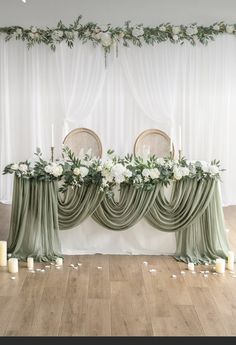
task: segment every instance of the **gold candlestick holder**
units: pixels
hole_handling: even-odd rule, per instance
[[[181,160],[182,156],[182,150],[177,151],[179,152],[179,160]]]
[[[54,159],[54,147],[51,147],[51,160],[53,163]]]

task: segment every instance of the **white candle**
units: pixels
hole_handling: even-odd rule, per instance
[[[225,260],[221,258],[217,258],[219,259],[216,259],[216,264],[215,268],[216,267],[215,269],[217,273],[224,273],[225,271]]]
[[[0,266],[7,266],[7,241],[0,241]]]
[[[234,271],[234,253],[233,251],[229,251],[228,253],[227,268],[229,270]]]
[[[172,152],[173,142],[172,137],[173,139],[173,129],[171,126],[170,137],[170,152]]]
[[[179,126],[179,150],[182,150],[182,139],[181,126]]]
[[[34,258],[30,257],[28,257],[27,260],[27,266],[29,269],[33,269],[34,267]]]
[[[51,147],[54,147],[54,125],[52,122],[51,127]]]
[[[8,261],[8,271],[11,273],[17,273],[18,271],[18,259],[16,258],[10,258]]]
[[[188,270],[194,271],[194,263],[189,262],[188,265]]]
[[[56,264],[59,265],[63,265],[63,259],[61,258],[57,258],[56,260]]]

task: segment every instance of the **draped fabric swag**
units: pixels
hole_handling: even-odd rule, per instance
[[[180,181],[174,182],[170,202],[166,199],[162,187],[158,185],[151,191],[136,189],[130,185],[121,185],[119,201],[105,197],[95,185],[86,186],[68,190],[65,195],[58,193],[58,186],[56,182],[37,182],[33,180],[26,180],[15,177],[10,235],[8,240],[9,250],[16,257],[25,260],[29,255],[40,261],[51,260],[60,255],[60,248],[58,231],[68,229],[79,224],[86,218],[91,215],[95,221],[109,229],[117,231],[125,230],[138,222],[142,217],[146,217],[153,227],[162,231],[176,232],[177,249],[175,256],[177,260],[190,261],[197,263],[210,262],[219,256],[226,258],[229,247],[226,234],[219,190],[219,183],[211,179],[207,181]]]

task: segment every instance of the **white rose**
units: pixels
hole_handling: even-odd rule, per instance
[[[178,41],[179,38],[178,35],[173,35],[172,37],[174,41]]]
[[[79,174],[80,176],[80,169],[76,167],[76,169],[75,167],[73,171],[74,175],[78,176]]]
[[[71,40],[74,39],[74,32],[72,31],[68,31],[65,33],[67,38]]]
[[[193,27],[193,33],[196,35],[198,33],[198,29],[195,25],[195,27]]]
[[[104,187],[108,186],[108,182],[104,177],[102,180],[102,187]]]
[[[165,160],[162,158],[158,158],[157,160],[157,164],[162,165],[166,164],[165,163]]]
[[[132,172],[128,169],[126,169],[124,173],[124,176],[128,178],[132,176]]]
[[[220,30],[220,26],[217,24],[213,26],[213,28],[215,31],[219,31]]]
[[[21,28],[17,28],[16,30],[16,34],[19,35],[23,34],[22,33],[22,29]]]
[[[167,31],[166,30],[166,27],[163,25],[159,27],[159,30],[163,32]]]
[[[194,33],[194,29],[192,27],[188,27],[186,30],[186,34],[192,36]]]
[[[178,26],[173,26],[172,29],[172,31],[174,35],[178,35],[180,32],[180,27]]]
[[[12,170],[18,170],[19,169],[19,165],[17,164],[12,164],[11,167]]]
[[[152,179],[156,179],[159,178],[160,174],[159,170],[156,168],[152,169],[150,169],[150,176]]]
[[[186,167],[182,167],[181,169],[183,176],[188,176],[190,172],[190,170]]]
[[[94,32],[96,33],[98,33],[102,30],[98,27],[95,27]]]
[[[227,25],[226,28],[226,32],[230,34],[233,33],[234,29],[234,26],[232,25]]]
[[[45,166],[44,170],[46,171],[44,172],[51,174],[53,170],[53,167],[51,165],[47,165],[48,166]]]
[[[37,28],[33,26],[31,29],[32,34],[33,33],[36,33],[37,32]]]
[[[133,36],[135,37],[139,37],[144,35],[144,31],[142,27],[135,27],[137,28],[133,28],[132,33]]]
[[[27,172],[28,168],[29,167],[25,164],[20,164],[19,166],[19,170],[23,172]]]
[[[150,170],[146,168],[144,170],[143,168],[142,175],[145,177],[149,177],[150,175]]]
[[[108,29],[108,25],[107,24],[105,25],[100,25],[99,27],[101,31],[107,31]]]
[[[174,177],[176,180],[180,180],[183,176],[181,169],[180,169],[176,167],[173,169]]]
[[[88,29],[84,32],[84,35],[87,37],[89,37],[91,33],[90,32]]]
[[[31,32],[29,34],[30,38],[34,39],[36,36],[36,34]]]
[[[88,175],[89,171],[89,169],[85,167],[80,167],[80,172],[82,177],[84,177]]]
[[[211,175],[215,175],[219,173],[219,168],[215,165],[210,165],[209,168],[209,172]]]
[[[102,166],[99,165],[97,168],[98,173],[99,172],[102,171]]]
[[[114,178],[116,183],[119,184],[125,181],[125,177],[122,175],[118,175],[120,176],[115,176],[115,178]]]
[[[62,166],[58,165],[59,166],[54,166],[52,170],[52,172],[53,176],[57,177],[62,175],[63,171],[63,170]]]
[[[94,37],[95,38],[99,40],[101,39],[102,33],[103,32],[98,32],[100,33],[96,33]]]
[[[101,35],[101,39],[100,37],[103,46],[105,47],[109,47],[111,45],[112,41],[112,39],[110,33],[103,33],[102,31]]]
[[[111,174],[113,174],[113,176],[119,176],[124,174],[126,170],[126,168],[120,163],[116,163],[118,164],[115,164],[111,170]]]

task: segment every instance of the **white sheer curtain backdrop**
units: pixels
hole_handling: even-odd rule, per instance
[[[2,36],[0,40],[0,168],[11,162],[32,158],[36,146],[40,146],[45,156],[49,158],[51,142],[51,123],[55,124],[55,135],[56,155],[59,155],[66,123],[70,129],[81,126],[87,127],[95,131],[100,136],[104,149],[113,148],[120,154],[132,151],[135,139],[140,132],[148,128],[158,128],[169,133],[172,125],[176,134],[178,125],[182,126],[184,155],[190,159],[210,160],[215,158],[221,160],[223,167],[227,169],[223,174],[222,194],[224,205],[236,204],[236,185],[234,176],[236,169],[235,151],[236,143],[235,131],[236,127],[236,66],[235,62],[236,50],[236,39],[228,35],[216,39],[206,47],[199,45],[193,47],[187,43],[182,46],[165,43],[152,47],[145,46],[141,48],[133,47],[127,48],[119,47],[119,55],[116,59],[113,54],[108,57],[108,68],[104,68],[104,53],[100,47],[95,48],[77,43],[72,50],[62,44],[54,53],[48,47],[41,45],[28,50],[24,43],[17,41],[5,43]],[[12,177],[0,176],[0,200],[11,202],[12,184]]]

